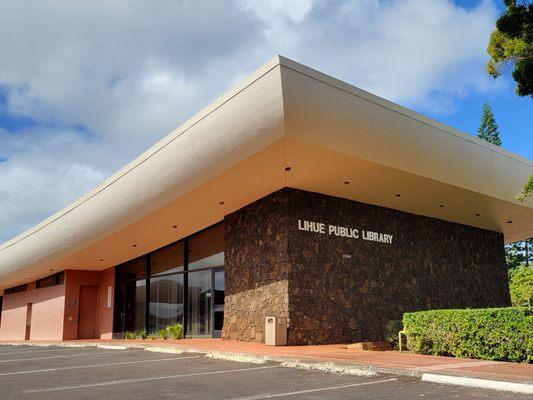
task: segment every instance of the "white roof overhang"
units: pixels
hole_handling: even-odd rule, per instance
[[[282,57],[275,57],[243,81],[86,195],[34,227],[0,246],[0,290],[48,275],[53,271],[68,269],[102,270],[163,246],[219,221],[226,215],[280,188],[289,187],[323,193],[504,233],[506,243],[533,236],[533,202],[519,203],[515,197],[533,170],[533,162],[338,80]],[[342,183],[347,179],[353,181],[349,186]]]

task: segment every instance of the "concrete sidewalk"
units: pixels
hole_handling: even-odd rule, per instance
[[[162,340],[79,340],[60,342],[40,341],[0,342],[4,344],[79,346],[101,346],[156,347],[164,351],[174,350],[212,354],[216,353],[235,358],[246,356],[248,360],[255,358],[273,361],[300,361],[342,364],[366,369],[380,373],[388,373],[420,377],[439,380],[443,383],[464,384],[464,377],[474,382],[474,386],[491,381],[503,383],[505,385],[497,384],[495,388],[517,385],[533,392],[533,365],[525,364],[421,355],[395,351],[364,351],[348,349],[346,345],[296,346],[273,347],[258,343],[241,342],[216,339],[185,339],[176,341]],[[482,380],[476,384],[477,380]]]

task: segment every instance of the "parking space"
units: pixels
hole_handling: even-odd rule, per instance
[[[150,352],[142,350],[122,350],[110,349],[14,346],[0,346],[0,399],[94,399],[98,398],[113,399],[212,399],[251,400],[275,398],[300,399],[410,399],[423,397],[437,399],[461,398],[524,399],[528,397],[513,394],[425,383],[418,379],[388,375],[379,375],[370,377],[339,375],[285,368],[275,363],[263,364],[240,363],[211,359],[195,353],[172,354]]]

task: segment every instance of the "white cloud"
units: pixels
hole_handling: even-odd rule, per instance
[[[424,109],[429,99],[434,105],[436,99],[446,94],[452,97],[464,90],[485,90],[495,84],[484,72],[484,65],[487,56],[485,50],[490,32],[493,28],[497,10],[492,2],[485,1],[468,11],[447,0],[414,0],[396,1],[352,0],[343,3],[340,7],[328,7],[329,3],[318,3],[301,24],[285,24],[286,36],[295,36],[299,39],[282,50],[286,54],[365,89],[394,101]],[[441,93],[430,100],[428,96],[435,92]]]
[[[155,3],[129,0],[111,2],[0,0],[0,88],[5,94],[5,101],[0,100],[0,129],[5,116],[30,118],[35,123],[30,127],[0,130],[0,242],[39,221],[81,195],[174,128],[249,72],[276,54],[282,54],[402,104],[436,112],[453,112],[455,99],[474,91],[488,91],[496,85],[484,74],[485,46],[497,12],[492,1],[485,1],[467,11],[448,0],[350,0],[342,1],[300,0],[288,2],[283,0],[185,1],[162,0]]]

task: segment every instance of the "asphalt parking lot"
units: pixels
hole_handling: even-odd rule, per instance
[[[168,399],[212,399],[251,400],[275,398],[300,399],[448,399],[452,398],[467,399],[525,399],[530,397],[524,395],[443,385],[421,382],[416,378],[382,375],[369,377],[340,375],[281,367],[275,363],[263,365],[210,359],[195,353],[171,354],[150,352],[143,350],[130,350],[82,348],[12,346],[0,346],[0,399]]]

